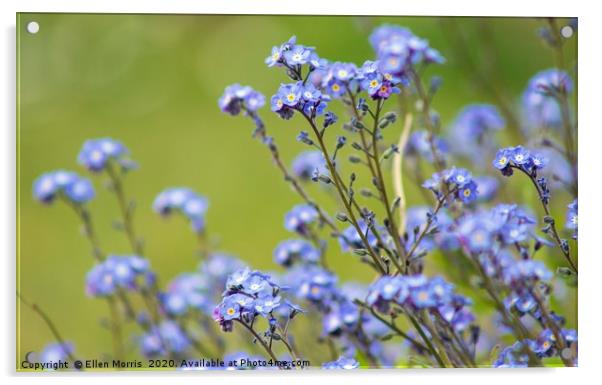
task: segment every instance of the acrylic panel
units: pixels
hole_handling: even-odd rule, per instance
[[[572,18],[400,17],[83,14],[17,14],[17,213],[17,371],[209,370],[242,369],[302,370],[325,369],[577,366],[577,289],[578,285],[577,200],[577,20]]]

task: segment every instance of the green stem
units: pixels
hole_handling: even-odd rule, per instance
[[[577,155],[576,142],[573,136],[573,127],[570,120],[570,115],[567,95],[564,89],[559,95],[555,95],[560,108],[564,131],[564,139],[565,153],[569,161],[573,178],[572,191],[575,196],[577,195]],[[564,41],[555,18],[548,18],[549,27],[554,39],[554,43],[553,47],[556,55],[556,65],[559,71],[565,71],[565,63],[563,47],[564,45]]]
[[[132,248],[137,255],[143,255],[142,244],[138,241],[133,224],[132,211],[128,203],[123,187],[121,178],[114,169],[111,163],[107,163],[107,172],[111,180],[118,202],[122,217],[125,231]]]
[[[70,200],[64,197],[63,199],[67,205],[73,209],[82,222],[84,227],[84,232],[86,237],[90,243],[92,247],[92,255],[98,262],[102,262],[104,260],[104,256],[99,243],[91,218],[91,216],[87,209],[82,205],[74,203]]]
[[[562,247],[562,242],[555,225],[555,221],[551,215],[548,205],[544,199],[543,194],[537,182],[534,177],[523,169],[519,167],[513,166],[509,167],[519,170],[529,178],[534,186],[537,192],[543,208],[545,213],[547,217],[552,218],[552,222],[548,224],[552,233],[552,237],[557,246],[561,251],[565,259],[569,264],[576,274],[578,274],[577,267],[570,256],[570,252]]]
[[[440,322],[447,330],[447,331],[451,336],[453,341],[450,345],[456,354],[466,366],[471,367],[476,367],[476,363],[472,354],[468,350],[463,340],[454,329],[452,325],[439,314],[434,314]]]
[[[387,326],[401,337],[411,343],[417,350],[428,351],[428,348],[408,335],[403,331],[392,321],[388,321],[377,313],[376,311],[365,304],[366,303],[359,302],[358,304],[363,307],[369,310],[374,317]]]
[[[234,320],[245,327],[262,346],[269,356],[273,361],[278,361],[278,360],[271,348],[268,345],[257,333],[252,327],[248,325],[244,322],[239,320]],[[282,366],[278,366],[279,369],[282,369]]]
[[[327,225],[332,230],[334,235],[341,236],[339,229],[334,222],[322,208],[314,202],[303,188],[297,179],[289,171],[282,161],[276,145],[273,142],[268,145],[273,162],[280,171],[284,177],[285,181],[289,182],[296,193],[309,205],[313,207],[318,212],[321,222]],[[263,142],[267,137],[265,128],[258,133]],[[254,112],[248,111],[247,112],[253,119],[258,119],[258,117]]]
[[[433,220],[432,218],[435,217],[442,208],[444,206],[445,202],[449,195],[453,194],[457,189],[448,190],[443,197],[437,200],[437,204],[433,212],[432,216],[428,218],[427,222],[424,228],[417,237],[407,254],[407,258],[408,264],[411,263],[411,259],[417,248],[432,226]]]
[[[434,164],[437,172],[442,172],[445,168],[445,161],[440,156],[435,144],[435,130],[432,124],[430,113],[430,101],[425,91],[420,78],[416,72],[413,69],[411,72],[417,92],[422,102],[422,106],[421,110],[423,114],[424,123],[429,133],[428,140],[431,151],[433,155]]]
[[[104,258],[103,254],[100,248],[98,240],[96,236],[89,212],[81,205],[72,203],[69,199],[64,199],[67,204],[72,207],[81,219],[84,225],[84,230],[87,238],[91,244],[93,249],[93,255],[98,262],[102,262]],[[121,357],[123,350],[121,334],[121,328],[119,316],[116,305],[113,299],[109,297],[108,302],[111,320],[110,323],[110,328],[112,336],[114,353],[115,357]]]
[[[381,259],[373,249],[359,225],[354,212],[341,186],[341,181],[337,171],[333,164],[328,151],[325,145],[322,137],[312,118],[303,113],[302,114],[309,123],[317,139],[322,152],[323,152],[330,173],[331,173],[333,182],[345,207],[350,220],[368,251],[375,265],[381,274],[386,275],[386,271],[382,264]]]
[[[124,352],[122,340],[122,332],[120,318],[118,312],[117,305],[113,297],[108,297],[107,300],[111,317],[110,328],[112,336],[113,348],[115,358],[119,360],[123,358],[123,352]]]
[[[454,367],[448,355],[445,347],[443,343],[440,338],[438,333],[430,318],[430,315],[425,309],[422,313],[422,320],[424,324],[427,328],[430,334],[433,341],[437,347],[440,357],[444,363],[445,367]]]
[[[391,259],[400,273],[404,270],[400,264],[398,259],[405,255],[405,250],[402,246],[400,236],[395,222],[392,217],[391,209],[387,195],[383,176],[381,171],[376,138],[379,117],[382,106],[380,100],[377,105],[377,113],[373,115],[374,121],[374,126],[372,132],[373,155],[368,152],[369,146],[363,129],[359,130],[360,137],[364,151],[366,162],[373,178],[378,181],[378,188],[381,201],[383,203],[390,225],[387,229],[394,241],[398,255],[392,255]],[[352,106],[352,110],[357,120],[361,122],[363,118],[359,113],[355,96],[349,89],[348,93]],[[381,238],[377,231],[373,230],[374,234],[377,238]],[[379,242],[385,247],[384,243],[379,239]]]
[[[566,348],[566,344],[564,338],[560,329],[556,323],[552,318],[548,310],[537,289],[532,289],[531,294],[537,302],[543,318],[548,327],[552,332],[554,336],[556,341],[555,341],[558,346],[558,354],[561,359],[566,367],[573,367],[574,365],[573,361],[566,357],[565,357],[563,353]]]
[[[512,328],[515,336],[518,340],[533,339],[533,337],[527,328],[522,323],[519,319],[512,314],[508,312],[505,306],[498,296],[493,284],[493,283],[479,262],[473,258],[466,248],[463,248],[463,253],[474,266],[483,280],[483,285],[487,293],[492,300],[497,310],[502,316],[508,326]],[[529,356],[530,366],[543,366],[541,361],[530,349],[526,349]]]
[[[383,104],[380,100],[377,104],[377,110],[375,114],[373,131],[372,144],[376,174],[375,176],[378,182],[378,189],[381,195],[386,213],[389,223],[389,231],[394,241],[397,250],[398,258],[402,258],[406,254],[404,248],[402,247],[398,229],[394,218],[391,211],[392,209],[388,196],[380,161],[377,139],[379,119],[382,109]],[[394,258],[394,262],[398,270],[402,270],[398,261]],[[407,273],[407,254],[405,257],[404,269]],[[399,151],[403,151],[403,149],[399,149]]]
[[[56,340],[61,346],[64,352],[71,361],[75,361],[76,359],[69,350],[64,348],[65,344],[66,344],[58,329],[48,315],[36,304],[28,302],[17,290],[17,295],[19,299],[40,317],[47,326]]]
[[[440,367],[444,368],[445,364],[441,357],[433,345],[430,338],[427,337],[422,328],[416,319],[410,314],[406,313],[408,318],[411,322],[425,343],[428,347],[428,349],[434,357]]]

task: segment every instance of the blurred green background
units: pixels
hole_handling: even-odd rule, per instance
[[[529,78],[536,72],[553,66],[554,56],[537,35],[537,28],[546,25],[544,20],[513,18],[357,17],[45,14],[19,14],[17,26],[18,52],[18,134],[19,264],[18,289],[26,298],[43,306],[67,339],[74,342],[79,356],[93,357],[112,348],[108,332],[99,327],[99,320],[108,312],[105,302],[85,296],[84,277],[93,264],[86,239],[79,234],[79,220],[63,203],[46,207],[32,200],[32,180],[45,171],[62,168],[89,174],[75,163],[80,148],[85,139],[108,136],[123,141],[141,167],[126,178],[126,192],[138,202],[134,225],[145,241],[147,254],[163,285],[178,273],[196,268],[196,240],[182,219],[163,220],[151,211],[151,204],[157,193],[168,186],[188,186],[209,198],[208,226],[213,241],[223,250],[239,256],[256,268],[273,270],[272,250],[280,240],[291,237],[282,226],[284,212],[299,201],[272,166],[266,149],[251,138],[252,125],[247,119],[227,117],[218,110],[217,100],[226,85],[236,82],[249,84],[270,97],[285,78],[282,72],[263,65],[271,47],[296,34],[300,43],[316,47],[321,57],[360,64],[374,56],[367,39],[372,28],[383,22],[404,25],[439,49],[449,62],[428,71],[443,77],[444,84],[434,103],[446,127],[465,103],[496,101],[478,82],[465,54],[483,71],[493,86],[512,104],[516,103]],[[111,227],[118,215],[116,199],[103,187],[103,177],[90,175],[98,192],[90,207],[103,249],[116,254],[131,253],[126,238]],[[53,339],[47,327],[28,307],[19,307],[18,358],[28,351],[39,350]],[[293,139],[303,127],[301,120],[284,123],[266,109],[263,114],[270,133],[276,138],[287,164],[305,147]],[[336,247],[330,247],[329,260],[342,279],[369,280],[372,274],[351,255],[342,255]],[[536,203],[529,184],[513,180],[508,197],[519,202]],[[313,185],[308,189],[331,209],[333,200]],[[575,325],[576,291],[574,300],[562,309],[569,317],[569,324]],[[567,42],[566,55],[569,63],[576,59],[576,38]],[[568,195],[555,201],[554,213],[562,219]],[[409,188],[409,204],[423,204],[422,195]],[[41,28],[36,35],[26,32],[26,23],[37,20]],[[398,123],[388,134],[387,141],[396,141],[401,129]],[[518,144],[510,134],[506,144]],[[467,50],[458,49],[459,36]]]

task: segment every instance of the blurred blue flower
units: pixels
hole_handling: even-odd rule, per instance
[[[407,155],[412,156],[417,155],[432,163],[434,160],[433,152],[429,138],[430,137],[430,133],[424,130],[416,131],[411,134],[404,151]],[[433,143],[438,156],[445,157],[449,151],[447,142],[440,137],[434,136],[433,139]]]
[[[388,313],[390,308],[391,304],[419,309],[435,309],[457,330],[464,330],[475,320],[474,315],[465,307],[472,303],[469,299],[454,293],[454,286],[439,276],[428,278],[423,275],[407,275],[409,276],[382,277],[370,286],[366,300],[366,304],[383,313]]]
[[[208,202],[206,198],[192,191],[190,188],[170,188],[163,191],[156,197],[153,203],[153,210],[163,216],[169,216],[176,210],[189,219],[193,231],[198,232],[204,231],[204,220],[206,212],[208,208]]]
[[[495,106],[484,104],[473,104],[465,107],[461,110],[452,126],[451,125],[449,136],[453,151],[458,154],[468,157],[477,165],[482,164],[481,160],[487,156],[489,152],[494,151],[496,144],[495,137],[495,133],[501,130],[505,127],[505,122]]]
[[[543,262],[534,260],[519,260],[504,270],[504,280],[507,285],[513,288],[533,287],[537,281],[546,281],[552,278],[553,274],[548,270]]]
[[[302,235],[307,235],[308,227],[318,219],[318,213],[316,209],[312,206],[308,204],[300,204],[295,206],[286,214],[284,222],[284,227],[288,230],[292,232],[296,232]]]
[[[198,273],[182,273],[172,280],[168,285],[167,291],[159,295],[159,297],[162,307],[166,313],[173,316],[186,314],[191,309],[199,310],[210,315],[215,305],[215,302],[212,296],[212,292],[209,286],[208,278]]]
[[[317,175],[329,175],[329,173],[324,156],[321,151],[316,150],[314,151],[306,151],[301,153],[293,160],[292,167],[292,171],[295,176],[304,181],[315,180]]]
[[[539,72],[530,79],[522,97],[522,101],[524,124],[523,128],[527,134],[533,134],[533,130],[540,130],[548,128],[558,129],[563,123],[562,113],[556,97],[560,94],[570,94],[573,89],[573,84],[571,78],[566,72],[555,69],[550,69]]]
[[[493,368],[519,368],[528,367],[529,361],[529,356],[526,349],[532,349],[536,343],[532,340],[516,341],[512,346],[507,347],[502,350],[493,364]]]
[[[382,25],[374,30],[370,37],[370,42],[377,55],[380,70],[386,74],[391,74],[398,77],[404,77],[410,68],[420,64],[439,63],[444,63],[445,60],[438,51],[430,47],[427,41],[416,36],[408,29],[397,26],[387,25]]]
[[[50,343],[44,347],[44,348],[40,353],[38,359],[40,363],[49,364],[64,362],[68,360],[69,356],[74,353],[74,348],[72,343]]]
[[[274,261],[283,266],[290,266],[296,262],[311,263],[317,263],[320,258],[320,251],[307,241],[296,239],[289,240],[286,240],[279,243],[274,252]]]
[[[106,167],[108,162],[113,161],[117,162],[123,169],[130,169],[134,167],[134,165],[131,160],[127,157],[129,153],[128,149],[119,141],[109,138],[101,138],[97,139],[87,140],[84,144],[78,156],[78,163],[89,169],[90,171],[97,172],[103,171]]]
[[[433,174],[430,179],[426,180],[422,185],[422,187],[429,189],[435,194],[438,200],[447,195],[446,199],[456,199],[466,203],[470,203],[477,199],[477,185],[472,179],[471,175],[466,169],[454,168],[441,171]],[[453,196],[444,194],[445,191],[456,192]]]
[[[566,222],[565,227],[568,229],[574,230],[573,237],[575,239],[577,238],[578,226],[578,201],[579,200],[575,199],[567,206],[568,208],[566,216]]]
[[[140,347],[142,354],[146,357],[166,356],[170,353],[180,354],[185,352],[190,347],[190,341],[185,333],[175,321],[167,320],[156,326],[152,326],[150,330],[140,338]]]
[[[342,356],[335,361],[327,362],[322,365],[322,369],[328,369],[326,370],[335,369],[355,369],[359,368],[359,362],[353,358],[350,358]]]
[[[225,88],[223,95],[218,99],[218,105],[222,111],[234,116],[239,114],[243,109],[247,112],[255,112],[265,105],[265,97],[260,93],[256,91],[249,86],[242,86],[238,84],[234,84]]]
[[[65,196],[75,203],[84,203],[90,200],[95,197],[95,192],[91,182],[87,179],[83,178],[79,178],[79,179],[67,185],[64,190]]]
[[[499,182],[497,178],[490,176],[478,176],[473,178],[477,186],[477,200],[481,202],[487,202],[493,200],[497,195],[499,188]]]
[[[226,285],[227,280],[230,275],[237,271],[244,269],[246,265],[243,261],[233,256],[226,254],[213,252],[202,262],[198,269],[204,280],[207,287],[210,292],[214,293],[213,299],[216,299],[215,295],[221,292]],[[221,300],[221,294],[218,299]]]
[[[325,301],[330,299],[336,290],[337,277],[332,273],[316,265],[306,265],[291,269],[286,276],[286,282],[290,282],[293,292],[296,297],[318,303]]]
[[[33,197],[43,203],[52,203],[59,194],[75,204],[82,204],[87,202],[94,198],[95,192],[91,183],[88,179],[79,176],[73,172],[62,170],[58,170],[43,174],[34,181],[33,188]]]
[[[95,265],[86,276],[86,291],[88,295],[96,297],[101,297],[113,295],[117,288],[128,290],[136,289],[139,285],[138,278],[143,276],[148,272],[150,268],[148,260],[138,256],[122,256],[110,255],[103,261]]]

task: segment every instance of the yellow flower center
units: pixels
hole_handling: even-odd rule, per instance
[[[503,156],[499,159],[499,163],[503,165],[507,163],[507,158],[504,156]]]
[[[283,106],[283,104],[282,100],[278,100],[276,104],[279,108]]]
[[[336,84],[333,84],[331,88],[332,88],[332,90],[336,92],[339,91],[340,87],[339,85],[335,83]]]
[[[383,85],[383,86],[379,89],[383,92],[387,91],[387,87]]]
[[[379,84],[378,83],[376,80],[372,80],[370,83],[370,87],[374,88],[375,87]]]
[[[235,309],[233,308],[228,308],[227,310],[227,314],[229,315],[233,315],[235,313]]]
[[[465,197],[469,197],[471,194],[471,193],[470,189],[465,189],[464,191],[463,189],[463,194]]]
[[[290,102],[294,101],[295,97],[295,95],[291,93],[292,94],[288,94],[287,96],[287,100]]]

